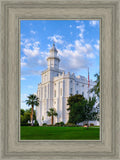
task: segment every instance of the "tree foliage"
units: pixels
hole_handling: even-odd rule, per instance
[[[25,111],[26,110],[22,109],[20,111],[22,116],[23,115],[24,116]]]
[[[91,94],[93,91],[99,98],[100,94],[100,75],[98,74],[93,75],[96,77],[96,81],[95,79],[96,85],[90,90]]]
[[[33,106],[38,106],[39,104],[39,99],[36,95],[32,94],[30,94],[27,98],[29,99],[26,100],[26,104],[30,106],[30,105]]]
[[[69,108],[67,109],[69,112],[69,121],[67,122],[71,123],[74,123],[75,124],[83,121],[84,119],[83,118],[84,108],[87,102],[86,100],[82,95],[76,94],[77,95],[72,95],[68,98],[68,102]]]
[[[54,120],[54,116],[57,116],[58,115],[55,109],[54,108],[50,108],[48,112],[47,110],[47,114],[50,118],[51,116],[51,124],[53,125]]]
[[[21,110],[21,125],[24,126],[29,125],[28,122],[29,121],[30,123],[31,118],[30,114],[31,116],[31,108],[26,110],[22,109]],[[35,119],[35,124],[33,125],[38,125],[38,123],[36,119],[36,114],[34,110],[33,117],[34,121]],[[24,113],[24,114],[23,115],[23,113]]]
[[[91,89],[90,90],[91,93],[95,93],[97,95],[98,99],[98,100],[99,102],[100,93],[100,75],[98,74],[93,75],[96,77],[96,81],[95,79],[96,85]],[[100,114],[99,109],[100,111],[100,105],[98,101],[97,107],[96,105],[97,113],[98,113],[97,116],[97,120],[101,119],[100,118]]]
[[[31,126],[33,126],[33,118],[34,106],[38,106],[39,104],[39,99],[36,95],[32,94],[27,97],[29,99],[26,100],[26,104],[29,105],[31,105],[31,117],[30,115],[31,119]]]
[[[94,97],[90,98],[92,97],[89,97],[89,101],[88,99],[84,109],[84,121],[86,121],[88,123],[89,120],[96,120],[97,118],[97,113],[98,115],[96,108],[94,108],[95,102],[96,102],[96,98]]]
[[[68,98],[68,102],[69,108],[67,109],[69,112],[69,121],[67,122],[76,124],[84,121],[88,122],[90,120],[95,120],[96,118],[97,113],[94,109],[95,101],[96,103],[96,99],[94,96],[93,98],[89,98],[89,100],[86,99],[82,96],[84,95],[75,94],[77,95],[72,95]]]

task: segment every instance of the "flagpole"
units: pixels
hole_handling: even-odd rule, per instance
[[[89,76],[89,66],[88,69],[88,101],[89,99],[89,87],[90,83]]]

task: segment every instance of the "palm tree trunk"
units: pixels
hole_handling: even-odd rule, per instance
[[[32,111],[31,112],[32,116],[31,117],[32,120],[31,123],[32,121],[31,126],[33,126],[33,104],[32,106]]]
[[[53,124],[53,116],[52,114],[51,120],[52,126]]]

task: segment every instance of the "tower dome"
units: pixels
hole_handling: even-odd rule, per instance
[[[53,45],[51,49],[50,48],[50,53],[58,53],[57,49],[56,48],[54,42]]]
[[[57,55],[58,52],[56,48],[54,42],[53,45],[51,49],[50,50],[50,54],[47,59],[48,63],[48,68],[54,68],[59,69],[59,64],[60,60],[58,56]]]

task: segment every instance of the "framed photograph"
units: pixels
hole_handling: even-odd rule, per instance
[[[119,30],[120,22],[119,18],[120,0],[113,1],[106,1],[101,0],[95,1],[84,0],[86,1],[78,0],[72,1],[58,0],[18,1],[11,0],[9,1],[1,1],[1,52],[0,56],[1,72],[1,129],[1,159],[15,158],[16,159],[68,159],[102,159],[120,159],[119,154],[119,97],[120,93],[119,76],[119,41]]]
[[[99,92],[100,88],[99,85],[100,81],[99,74],[99,63],[100,21],[98,20],[20,20],[21,50],[21,104],[20,139],[23,140],[94,140],[100,140],[100,121]]]

